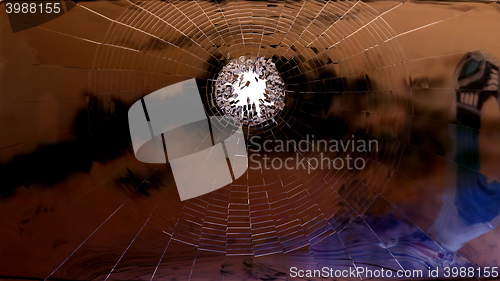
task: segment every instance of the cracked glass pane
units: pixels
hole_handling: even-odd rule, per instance
[[[112,1],[26,1],[7,0],[0,3],[0,280],[327,280],[392,279],[471,279],[497,278],[500,211],[500,6],[498,1],[241,1],[120,0]]]

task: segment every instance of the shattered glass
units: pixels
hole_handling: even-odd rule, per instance
[[[60,4],[64,13],[46,18],[13,15],[6,12],[6,1],[0,1],[0,279],[86,280],[309,280],[291,276],[291,267],[306,270],[366,268],[390,270],[424,270],[439,268],[439,277],[444,277],[444,268],[459,266],[478,268],[499,266],[500,216],[500,116],[498,78],[500,51],[500,4],[496,1],[473,2],[433,1],[147,1],[127,0],[105,1],[62,1],[47,1]],[[227,114],[217,98],[219,74],[231,60],[241,58],[264,58],[274,64],[284,87],[284,98],[266,125],[242,127],[250,159],[288,159],[290,152],[255,152],[254,135],[263,140],[301,141],[308,136],[326,140],[377,140],[380,149],[370,152],[349,151],[327,152],[328,157],[360,157],[367,163],[363,169],[248,169],[241,177],[218,190],[181,202],[170,163],[143,163],[135,157],[129,130],[128,109],[138,100],[160,89],[195,77],[207,117]],[[298,152],[300,158],[316,159],[322,151]],[[476,270],[472,279],[485,277]]]

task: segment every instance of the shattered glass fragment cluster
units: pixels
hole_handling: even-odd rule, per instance
[[[268,124],[268,121],[276,123],[274,116],[283,110],[285,98],[284,83],[271,59],[267,59],[260,57],[256,59],[242,57],[232,60],[225,66],[219,74],[216,83],[216,100],[218,105],[226,115],[237,117],[242,124],[251,125]],[[265,84],[265,88],[254,84]]]

